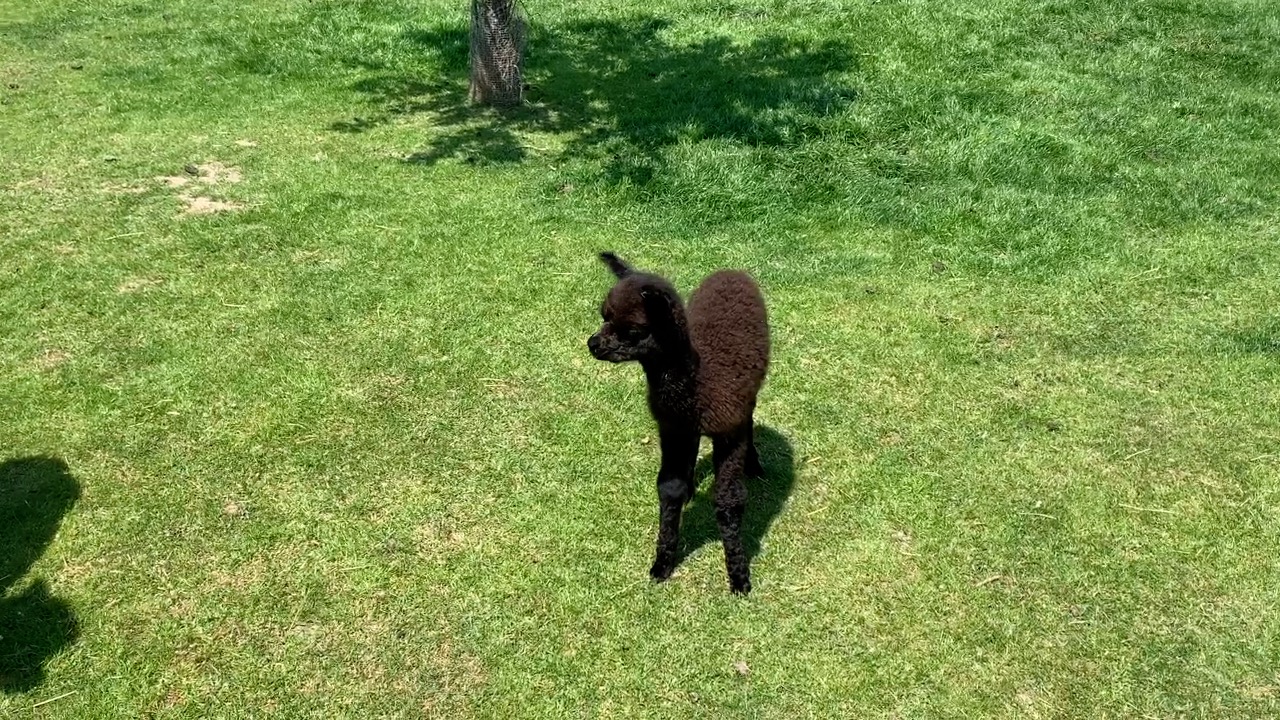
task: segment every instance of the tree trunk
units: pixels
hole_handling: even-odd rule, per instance
[[[470,55],[470,98],[473,103],[503,107],[519,105],[522,101],[522,59],[526,26],[514,0],[471,0]]]

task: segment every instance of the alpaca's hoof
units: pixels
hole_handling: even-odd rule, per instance
[[[731,592],[736,595],[745,597],[750,593],[752,586],[749,577],[740,580],[734,579],[730,579]]]
[[[661,582],[667,580],[674,571],[675,563],[671,561],[656,560],[651,567],[649,572],[651,579],[657,582]]]

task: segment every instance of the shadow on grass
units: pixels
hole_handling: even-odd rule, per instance
[[[742,534],[744,547],[749,559],[754,559],[761,550],[764,537],[791,494],[795,478],[794,455],[789,441],[774,429],[764,425],[756,424],[755,440],[765,475],[760,478],[747,478],[748,500],[744,517]],[[707,543],[720,540],[720,536],[710,489],[697,494],[686,509],[682,524],[682,544],[680,562]],[[713,474],[712,459],[710,453],[699,460],[695,470],[695,481],[700,485]]]
[[[1230,347],[1236,351],[1248,354],[1275,355],[1280,356],[1280,320],[1275,320],[1268,323],[1227,333],[1225,337]]]
[[[563,154],[604,159],[608,177],[643,184],[664,167],[661,149],[686,141],[725,139],[752,146],[790,145],[817,131],[818,119],[853,102],[856,92],[830,78],[855,66],[856,57],[845,44],[770,36],[739,44],[726,37],[709,37],[689,43],[674,42],[667,36],[668,20],[644,15],[626,20],[593,20],[568,23],[540,33],[531,41],[526,59],[527,105],[502,113],[470,107],[467,101],[468,37],[465,25],[408,32],[409,42],[439,57],[446,70],[434,83],[401,74],[382,73],[361,80],[352,87],[376,108],[371,117],[358,117],[333,123],[330,130],[359,133],[405,116],[426,112],[441,132],[406,161],[429,164],[454,156],[473,163],[515,163],[527,157],[520,135],[527,132],[558,133],[567,138]]]
[[[51,595],[43,578],[14,593],[9,593],[53,540],[62,517],[79,498],[80,486],[62,460],[45,457],[28,457],[8,460],[0,464],[0,691],[9,693],[30,691],[43,681],[43,665],[49,658],[77,639],[78,623],[69,603]]]

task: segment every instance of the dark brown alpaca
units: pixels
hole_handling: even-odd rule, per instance
[[[587,341],[595,358],[612,362],[639,361],[648,379],[648,404],[659,429],[662,458],[657,480],[660,514],[655,559],[649,575],[659,581],[667,579],[676,567],[682,509],[695,493],[694,469],[701,435],[712,438],[715,470],[714,503],[723,544],[730,587],[734,593],[747,594],[751,588],[748,560],[740,535],[747,494],[743,474],[763,474],[753,439],[753,414],[758,393],[766,375],[769,353],[769,333],[764,302],[757,284],[743,271],[718,271],[706,278],[690,297],[687,311],[672,284],[659,276],[636,271],[610,251],[600,255],[617,279],[601,307],[603,327]]]

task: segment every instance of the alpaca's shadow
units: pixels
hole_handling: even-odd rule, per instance
[[[74,612],[66,601],[52,595],[44,579],[38,579],[24,586],[19,582],[52,541],[63,517],[80,496],[80,486],[61,459],[47,457],[27,457],[7,460],[0,464],[0,692],[28,692],[43,681],[45,661],[75,640],[78,634],[78,625]]]
[[[748,499],[745,511],[742,530],[743,545],[749,559],[754,559],[761,549],[764,536],[790,496],[795,480],[794,454],[789,441],[777,431],[765,425],[756,424],[755,441],[764,471],[763,477],[747,479]],[[709,487],[697,493],[683,515],[680,563],[703,545],[720,539],[712,498],[713,490]],[[699,460],[695,470],[695,481],[700,485],[713,474],[713,462],[710,453]]]

